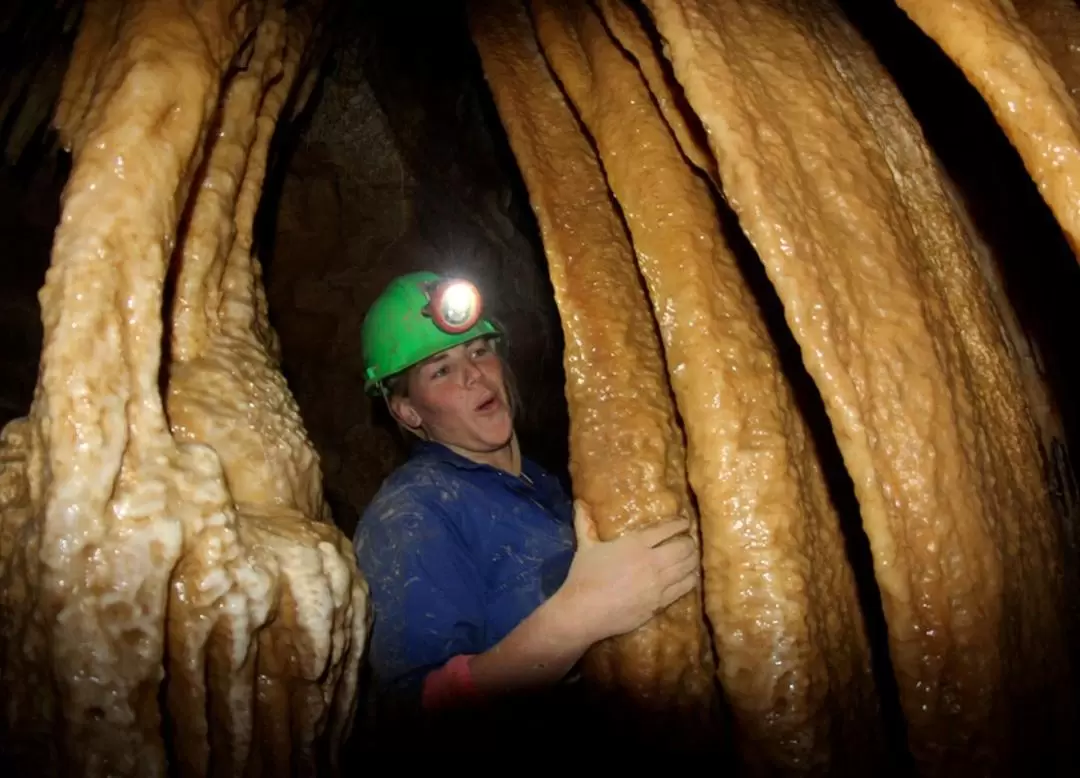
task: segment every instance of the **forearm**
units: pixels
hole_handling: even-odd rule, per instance
[[[562,679],[591,645],[592,639],[576,620],[563,599],[557,594],[542,605],[494,647],[469,659],[469,669],[473,685],[477,693],[485,695],[512,692],[551,685]]]

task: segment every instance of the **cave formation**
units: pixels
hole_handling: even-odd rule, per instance
[[[66,775],[335,774],[367,735],[363,654],[373,615],[348,539],[367,501],[404,453],[398,435],[363,398],[358,332],[366,307],[393,275],[422,267],[472,276],[507,329],[525,404],[523,444],[588,502],[607,538],[679,514],[695,521],[703,556],[704,586],[635,633],[596,646],[582,665],[602,717],[646,747],[728,745],[752,774],[1070,774],[1076,766],[1077,493],[1068,452],[1075,444],[1076,235],[1080,234],[1080,11],[1071,0],[723,0],[477,0],[443,5],[72,0],[12,5],[0,13],[3,265],[0,415],[0,648],[5,766]]]

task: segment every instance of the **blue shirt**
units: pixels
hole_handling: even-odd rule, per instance
[[[369,656],[377,685],[418,694],[424,676],[458,654],[479,654],[495,645],[560,587],[565,579],[574,551],[572,502],[555,477],[524,457],[522,464],[523,478],[468,460],[438,443],[420,442],[410,459],[386,480],[360,520],[354,539],[358,563],[370,586],[375,617]]]

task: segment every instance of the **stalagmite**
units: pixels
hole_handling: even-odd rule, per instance
[[[909,742],[923,770],[944,775],[970,769],[1008,773],[1053,757],[1069,729],[1067,667],[1063,638],[1058,526],[1046,493],[1035,429],[1013,358],[952,214],[940,191],[925,145],[903,102],[862,41],[827,3],[646,0],[687,99],[705,125],[727,196],[785,305],[785,315],[822,394],[859,499],[889,626],[892,658],[907,719]],[[1044,707],[1036,713],[1027,706],[1038,699]]]
[[[665,519],[693,515],[686,480],[684,447],[670,397],[660,344],[624,228],[611,201],[599,163],[549,72],[532,36],[530,19],[521,4],[496,0],[471,7],[472,32],[510,142],[520,164],[540,226],[566,338],[567,399],[571,416],[571,470],[575,494],[589,506],[604,539]],[[712,658],[701,615],[700,594],[694,592],[637,632],[601,645],[590,656],[592,678],[629,696],[626,705],[664,713],[653,734],[669,723],[669,737],[682,725],[675,714],[680,707],[691,715],[691,724],[709,711],[712,683]]]
[[[1039,18],[1040,6],[1047,10],[1050,0],[1025,0],[1015,5],[1004,0],[896,0],[898,4],[925,33],[936,42],[980,92],[1003,129],[1019,153],[1044,198],[1058,220],[1075,253],[1080,257],[1080,109],[1069,91],[1080,88],[1080,84],[1066,82],[1062,77],[1076,78],[1076,55],[1067,47],[1053,46],[1054,59],[1064,68],[1056,71],[1049,51],[1025,24],[1020,12],[1046,30]],[[1059,40],[1063,32],[1059,29],[1051,40]],[[1065,18],[1076,19],[1075,10]]]
[[[57,110],[57,124],[74,157],[41,304],[45,334],[39,381],[30,416],[6,427],[0,452],[0,563],[4,720],[12,733],[10,762],[38,775],[307,775],[337,772],[337,749],[352,725],[359,669],[370,619],[366,584],[356,569],[350,544],[331,523],[322,495],[318,462],[279,369],[251,237],[274,124],[291,99],[317,29],[319,4],[251,3],[89,2]]]
[[[627,221],[663,338],[671,383],[688,436],[688,472],[701,512],[706,609],[715,635],[719,678],[735,711],[746,761],[770,775],[777,771],[863,775],[875,769],[866,757],[880,757],[880,725],[859,605],[835,511],[831,505],[814,447],[746,280],[718,230],[718,217],[707,184],[689,168],[638,70],[607,34],[602,19],[587,6],[570,0],[532,0],[536,33],[552,68],[596,144],[609,183]],[[553,155],[542,159],[545,168],[557,170],[561,160]],[[637,61],[652,56],[652,49],[638,48]],[[624,31],[634,21],[623,17]]]

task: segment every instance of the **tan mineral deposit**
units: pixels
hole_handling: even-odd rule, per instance
[[[975,228],[890,73],[834,0],[476,0],[468,4],[469,32],[535,215],[563,332],[571,482],[607,539],[677,516],[691,519],[703,557],[703,585],[636,632],[595,646],[582,664],[586,683],[660,722],[635,734],[656,744],[732,742],[748,775],[870,775],[886,769],[883,705],[857,584],[817,446],[717,209],[730,207],[779,301],[853,484],[884,616],[905,741],[919,776],[1013,775],[1033,764],[1076,767],[1075,645],[1070,645],[1069,528],[1051,500],[1045,453],[1061,419]],[[33,404],[0,437],[0,694],[10,763],[64,776],[336,775],[365,690],[359,684],[372,617],[366,582],[324,499],[322,466],[283,374],[253,234],[276,123],[308,100],[325,33],[323,1],[87,0],[52,121],[72,159],[39,306],[45,335]],[[987,103],[1074,249],[1080,245],[1080,10],[1069,0],[897,0],[897,4],[952,60]]]
[[[318,461],[281,374],[250,237],[271,135],[309,44],[317,4],[210,2],[189,6],[163,0],[132,3],[88,2],[57,112],[57,125],[74,158],[40,303],[46,331],[37,391],[29,416],[4,428],[0,458],[0,592],[5,733],[20,751],[14,762],[43,776],[297,775],[331,768],[354,715],[361,658],[370,622],[368,592],[347,539],[333,526],[323,500]],[[163,349],[163,294],[170,265],[178,270],[166,360]],[[241,58],[247,69],[226,83],[224,73]],[[192,212],[184,232],[177,229],[186,208]],[[169,391],[158,383],[164,365]]]

